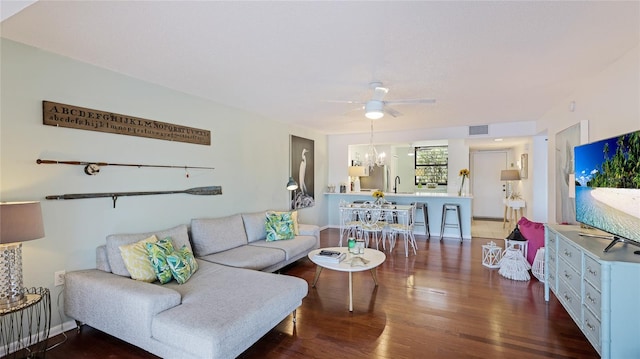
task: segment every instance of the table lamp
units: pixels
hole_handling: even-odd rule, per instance
[[[509,197],[511,193],[511,185],[510,181],[519,180],[520,180],[520,174],[518,170],[502,170],[500,180],[503,181],[507,181],[507,191],[505,191],[505,198],[509,198]]]
[[[362,176],[368,176],[368,172],[367,169],[369,168],[362,166],[350,166],[349,169],[349,176],[354,178],[353,181],[353,192],[360,192],[361,188],[360,187],[360,181],[359,177]]]
[[[2,202],[0,206],[0,308],[9,308],[24,302],[23,283],[21,242],[45,237],[40,202]]]

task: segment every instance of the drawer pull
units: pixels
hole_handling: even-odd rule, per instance
[[[571,299],[573,298],[569,297],[565,292],[563,296],[565,299],[566,300],[570,302],[573,300]]]
[[[564,251],[564,255],[568,257],[572,257],[572,253],[568,251],[565,249]]]
[[[565,271],[564,274],[565,278],[570,279],[571,279],[571,275]]]
[[[588,328],[592,331],[596,330],[595,329],[595,327],[594,326],[590,324],[588,320],[586,320],[585,323]]]
[[[596,302],[596,300],[595,299],[591,297],[590,293],[587,293],[586,297],[591,303],[595,304]]]
[[[594,270],[593,271],[589,265],[587,268],[587,270],[591,275],[596,276],[597,276],[597,271]]]

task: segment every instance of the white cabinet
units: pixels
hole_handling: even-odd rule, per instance
[[[602,251],[611,241],[604,239],[579,236],[580,228],[576,226],[556,225],[545,225],[545,300],[549,300],[550,291],[552,291],[594,347],[603,358],[640,358],[640,256],[632,253],[639,248],[623,244],[617,244],[606,253]]]

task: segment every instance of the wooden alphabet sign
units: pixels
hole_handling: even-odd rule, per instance
[[[135,117],[97,110],[46,101],[43,101],[43,124],[47,125],[118,134],[135,136],[205,145],[211,145],[210,131]]]

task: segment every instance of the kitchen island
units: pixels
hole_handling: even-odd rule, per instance
[[[397,204],[410,204],[414,202],[422,202],[427,204],[428,209],[430,233],[434,238],[438,239],[440,234],[441,226],[443,204],[448,203],[459,204],[461,209],[462,233],[464,239],[471,239],[472,200],[474,196],[468,195],[459,196],[454,193],[424,192],[404,193],[385,193],[385,199],[390,202],[394,202]],[[347,193],[324,193],[327,199],[329,211],[329,227],[335,228],[339,228],[340,222],[339,206],[341,201],[349,202],[360,201],[373,201],[372,192],[351,192]],[[456,228],[445,228],[444,237],[450,237],[459,238],[458,230]],[[414,233],[425,235],[424,227],[417,225],[414,229]],[[422,222],[422,213],[417,210],[417,222]],[[453,218],[450,214],[449,222],[453,222]]]

